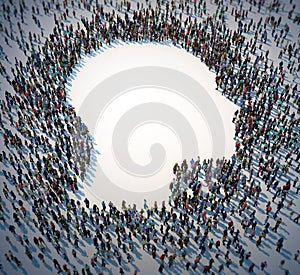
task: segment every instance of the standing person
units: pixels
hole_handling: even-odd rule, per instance
[[[164,263],[162,262],[159,267],[158,271],[160,272],[158,273],[163,273],[164,267]]]
[[[285,263],[285,260],[283,258],[280,262],[280,268],[284,268],[283,267]]]
[[[275,225],[272,230],[275,232],[277,232],[278,228],[282,221],[282,218],[278,218]]]
[[[106,210],[106,206],[105,201],[102,201],[102,208],[105,213]]]
[[[261,262],[261,270],[263,271],[267,266],[267,262],[266,261],[262,261],[264,262]]]
[[[101,263],[101,265],[104,269],[106,267],[106,263],[105,258],[102,258]]]
[[[121,265],[122,258],[120,254],[118,254],[116,258],[117,258],[118,264]]]
[[[57,259],[54,258],[53,261],[54,267],[59,270],[61,269],[60,265],[57,260]]]
[[[144,199],[144,209],[148,209],[147,201],[148,200]]]
[[[300,215],[299,213],[296,217],[296,218],[293,219],[294,222],[298,223],[299,221]]]
[[[250,265],[248,270],[250,273],[254,272],[254,269],[255,265],[252,261],[251,265]]]
[[[75,259],[77,257],[77,253],[75,249],[72,249],[72,254]]]
[[[283,246],[283,238],[281,238],[277,241],[276,246],[277,246],[276,249],[277,252],[281,252],[280,251]]]
[[[44,257],[44,255],[42,253],[38,253],[38,257],[40,261],[45,262]]]

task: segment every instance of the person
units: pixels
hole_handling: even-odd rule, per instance
[[[148,209],[147,201],[148,200],[144,199],[144,209]]]
[[[295,213],[296,212],[292,210],[290,213],[289,217],[290,217],[291,220],[292,218],[292,217]]]
[[[54,257],[53,262],[55,269],[56,269],[60,270],[61,268],[60,264],[58,263],[57,258],[56,260]]]
[[[300,214],[299,214],[292,220],[297,223],[299,222]]]
[[[75,249],[73,247],[72,250],[72,254],[75,259],[77,257],[77,253]]]
[[[38,257],[40,261],[45,262],[44,257],[44,255],[42,253],[38,253]]]
[[[261,262],[261,270],[263,271],[267,266],[267,262],[266,261],[262,261],[264,262]]]
[[[164,267],[164,263],[161,263],[159,266],[159,270],[158,268],[159,273],[163,273]]]
[[[253,261],[250,265],[248,270],[249,272],[250,273],[254,272],[255,263],[254,265]]]
[[[277,232],[278,228],[282,221],[282,218],[278,218],[275,225],[272,229],[274,232]]]
[[[102,203],[102,208],[105,213],[106,209],[106,206],[105,201],[102,201],[101,205]]]
[[[101,258],[101,265],[104,269],[106,267],[106,263],[105,258]]]
[[[277,241],[276,246],[277,246],[276,249],[277,252],[281,252],[280,251],[283,246],[283,238],[281,238]]]
[[[297,250],[295,254],[294,255],[294,260],[297,261],[299,256],[300,250]]]
[[[119,265],[121,265],[122,258],[120,254],[119,253],[116,257]]]
[[[5,219],[3,214],[4,213],[0,212],[0,220],[4,222],[5,224]]]
[[[75,275],[79,275],[79,273],[76,267],[77,266],[73,266],[73,274]]]

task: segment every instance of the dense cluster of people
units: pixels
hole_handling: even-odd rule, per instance
[[[6,241],[11,245],[13,237],[24,249],[24,253],[32,262],[37,258],[45,266],[49,256],[56,272],[70,274],[92,274],[95,270],[100,273],[108,272],[108,266],[118,266],[120,275],[131,270],[135,274],[139,271],[133,262],[142,249],[158,263],[157,271],[161,273],[166,269],[173,271],[175,265],[183,270],[210,273],[223,272],[235,265],[233,259],[237,258],[240,267],[247,266],[247,272],[253,272],[257,268],[264,270],[268,268],[268,261],[254,262],[244,240],[254,242],[258,250],[262,248],[272,233],[277,239],[274,247],[279,254],[284,246],[285,238],[278,234],[284,218],[282,214],[284,207],[290,211],[290,217],[295,223],[299,222],[300,215],[294,208],[300,186],[299,178],[290,171],[300,172],[299,129],[300,98],[297,84],[287,81],[290,74],[295,80],[299,71],[299,55],[297,42],[285,40],[290,31],[288,24],[282,25],[277,13],[285,7],[278,1],[248,1],[249,10],[245,8],[242,1],[230,1],[231,9],[222,1],[214,0],[215,12],[208,12],[206,1],[163,1],[136,3],[137,8],[133,9],[130,1],[95,3],[91,1],[65,1],[61,3],[57,1],[42,2],[42,11],[37,6],[27,7],[25,1],[19,1],[19,5],[13,5],[12,1],[2,4],[3,16],[7,21],[18,14],[23,24],[25,14],[31,9],[32,17],[37,26],[42,27],[39,17],[42,13],[49,15],[53,11],[55,27],[49,36],[45,37],[41,27],[41,34],[29,33],[28,41],[20,23],[18,23],[18,35],[1,25],[6,45],[16,42],[27,58],[25,64],[16,57],[14,66],[8,71],[1,61],[1,75],[13,89],[4,91],[4,97],[1,101],[0,125],[3,138],[3,149],[0,155],[3,183],[0,200],[0,219],[6,235]],[[148,205],[146,199],[142,210],[124,203],[119,210],[112,202],[103,202],[99,205],[90,203],[89,199],[79,200],[76,196],[91,164],[93,141],[86,127],[67,100],[66,83],[81,58],[118,40],[133,42],[153,42],[170,43],[185,49],[201,59],[216,75],[217,89],[230,100],[240,106],[233,119],[235,126],[236,152],[231,159],[205,160],[185,161],[174,166],[174,178],[170,185],[170,195],[168,203]],[[262,46],[270,39],[280,47],[278,64],[269,57],[269,51],[262,52]],[[76,26],[67,23],[67,18],[76,17],[76,6],[91,12],[90,18],[82,16]],[[268,9],[270,16],[256,22],[248,17],[253,9]],[[9,250],[1,252],[8,262],[21,268],[23,263]],[[290,21],[299,24],[299,16],[295,15],[295,6],[291,0]],[[226,23],[227,16],[232,16],[239,27],[235,30],[230,29]],[[78,253],[89,259],[85,263],[77,261]],[[299,249],[289,258],[298,262]],[[35,231],[34,237],[28,238],[27,231]],[[259,222],[258,214],[265,216],[264,223]],[[57,251],[55,255],[50,253],[51,247]],[[85,251],[88,244],[92,247],[91,251]],[[271,199],[264,204],[262,197]],[[106,12],[106,6],[115,8]],[[65,246],[71,246],[71,254]],[[6,62],[9,57],[3,52]],[[263,209],[264,213],[260,214],[258,209]]]

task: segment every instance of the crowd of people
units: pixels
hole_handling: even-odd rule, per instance
[[[110,266],[118,266],[119,274],[139,272],[134,262],[142,250],[153,258],[158,272],[171,271],[178,268],[190,272],[216,273],[244,267],[249,272],[268,269],[268,261],[255,262],[246,242],[253,242],[260,251],[271,238],[277,238],[273,248],[281,254],[286,240],[279,232],[283,225],[283,211],[289,211],[289,217],[295,224],[299,222],[300,214],[295,208],[300,187],[298,175],[300,170],[299,129],[300,95],[295,81],[299,72],[299,43],[285,39],[290,33],[290,26],[277,15],[286,8],[278,1],[240,1],[214,1],[215,11],[208,12],[206,0],[137,2],[134,10],[130,1],[69,1],[41,1],[42,7],[28,5],[22,0],[17,4],[12,1],[2,3],[3,17],[10,22],[13,16],[23,21],[29,10],[35,23],[41,30],[40,34],[29,32],[28,37],[18,22],[18,33],[1,24],[2,35],[7,46],[15,42],[27,58],[26,64],[16,57],[10,71],[3,63],[10,60],[3,50],[0,71],[3,79],[11,86],[11,90],[6,90],[1,101],[0,122],[3,146],[0,156],[2,175],[2,187],[0,201],[1,234],[5,232],[7,242],[12,245],[15,240],[24,248],[16,256],[11,249],[1,252],[1,261],[5,260],[17,268],[22,268],[22,258],[24,254],[34,263],[36,257],[45,267],[51,259],[52,266],[58,273],[73,274],[107,273]],[[85,180],[93,151],[93,141],[86,127],[67,100],[66,84],[81,58],[119,40],[130,42],[149,42],[168,43],[184,48],[207,65],[216,75],[217,90],[240,107],[233,118],[235,129],[236,152],[231,159],[205,160],[185,161],[174,166],[174,178],[170,185],[170,196],[167,203],[148,205],[146,199],[141,210],[124,202],[120,209],[111,202],[90,203],[89,199],[76,199],[76,194],[80,192],[80,182]],[[51,34],[45,38],[39,17],[43,14],[53,16],[55,26]],[[277,60],[271,60],[269,50],[262,51],[263,45],[272,40],[281,49]],[[82,16],[76,25],[68,24],[68,18],[76,18],[79,9],[90,11],[90,18]],[[249,15],[254,11],[268,10],[270,15],[255,22]],[[300,23],[292,0],[289,15],[290,24]],[[226,19],[231,16],[237,23],[237,30],[229,28]],[[288,260],[298,261],[299,250],[295,250]],[[86,262],[78,261],[78,254],[85,258]],[[286,264],[283,256],[280,266],[284,268]],[[34,238],[25,233],[34,231]]]

